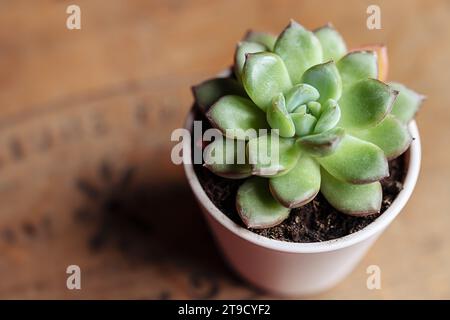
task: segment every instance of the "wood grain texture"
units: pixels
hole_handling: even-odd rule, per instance
[[[257,298],[266,297],[236,278],[225,265],[214,245],[183,176],[182,168],[170,164],[170,134],[173,128],[180,127],[192,101],[190,86],[215,74],[231,64],[235,44],[249,27],[279,33],[292,17],[311,29],[331,21],[345,37],[350,47],[371,43],[388,44],[390,63],[390,80],[400,81],[427,95],[428,99],[417,117],[422,139],[423,155],[421,175],[413,196],[402,214],[383,235],[357,269],[337,287],[318,297],[335,299],[358,298],[450,298],[450,184],[450,152],[447,146],[450,133],[450,69],[450,1],[377,1],[382,11],[382,30],[370,31],[365,27],[367,6],[374,1],[255,1],[192,1],[182,0],[156,1],[76,0],[82,11],[82,30],[72,31],[65,29],[66,7],[74,1],[20,1],[2,0],[0,8],[0,298],[146,298],[150,299],[193,298]],[[66,266],[77,263],[82,268],[82,291],[66,290]],[[382,273],[382,290],[366,289],[366,267],[373,264],[380,266]]]

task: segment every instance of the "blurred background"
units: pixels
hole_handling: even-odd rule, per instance
[[[429,97],[417,117],[423,148],[421,176],[413,196],[404,210],[351,275],[335,288],[315,298],[347,299],[412,298],[450,298],[450,153],[448,145],[450,134],[450,1],[349,1],[287,1],[273,0],[224,1],[150,0],[145,1],[95,0],[0,0],[0,298],[61,298],[66,299],[117,298],[160,299],[193,298],[270,298],[241,281],[228,269],[214,245],[184,177],[182,168],[170,163],[170,132],[181,125],[192,103],[190,87],[231,65],[235,45],[249,28],[279,33],[292,17],[308,28],[315,28],[331,21],[345,38],[350,48],[364,44],[383,43],[388,46],[390,64],[389,79],[404,83]],[[68,290],[66,286],[66,267],[79,264],[82,274],[82,290]],[[382,270],[382,290],[368,290],[366,268],[374,263]],[[66,9],[71,3],[81,7],[81,30],[68,30]],[[377,4],[381,9],[381,30],[367,30],[367,6]]]

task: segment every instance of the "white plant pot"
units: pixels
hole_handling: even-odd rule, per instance
[[[267,292],[285,296],[317,294],[330,288],[339,282],[352,271],[374,242],[405,206],[413,191],[419,174],[421,155],[421,147],[419,134],[416,124],[413,120],[408,126],[414,139],[407,154],[407,173],[404,183],[404,187],[392,204],[383,214],[370,224],[358,232],[336,239],[322,242],[310,243],[294,243],[275,240],[258,235],[236,224],[216,207],[205,193],[197,177],[192,164],[185,164],[184,168],[189,183],[197,199],[215,238],[226,259],[234,270],[250,283]],[[191,112],[186,121],[186,128],[191,131],[193,122],[193,113]]]

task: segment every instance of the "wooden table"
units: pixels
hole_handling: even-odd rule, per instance
[[[192,102],[190,86],[230,65],[235,44],[248,28],[280,32],[292,17],[311,29],[331,20],[346,38],[350,47],[366,43],[385,43],[389,46],[390,79],[406,83],[429,97],[417,118],[422,138],[423,160],[421,175],[415,193],[402,214],[385,233],[354,272],[338,286],[317,298],[446,298],[450,298],[450,152],[447,146],[450,135],[450,1],[376,1],[382,9],[382,30],[366,29],[366,7],[374,1],[192,1],[182,0],[158,1],[43,0],[38,2],[2,0],[0,7],[0,298],[194,298],[260,298],[265,296],[241,281],[227,268],[216,249],[185,181],[182,168],[170,163],[170,131],[180,126]],[[66,30],[66,7],[74,2],[82,8],[82,30]],[[66,289],[66,266],[78,264],[82,271],[82,290]],[[366,268],[374,263],[382,269],[382,290],[366,289]]]

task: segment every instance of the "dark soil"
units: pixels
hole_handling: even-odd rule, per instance
[[[293,209],[287,219],[277,226],[265,229],[248,229],[256,233],[273,239],[291,242],[317,242],[335,239],[342,237],[360,230],[367,226],[381,215],[389,207],[403,187],[403,183],[405,175],[405,156],[403,155],[395,159],[390,161],[389,166],[390,176],[381,181],[383,189],[383,199],[381,213],[363,217],[357,217],[351,216],[341,213],[332,207],[320,193],[313,201],[299,208]],[[235,180],[222,178],[215,175],[201,165],[194,165],[195,170],[200,182],[208,196],[212,201],[221,211],[238,224],[245,227],[236,211],[235,200],[237,189],[244,180]]]

